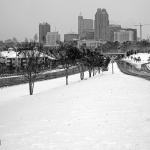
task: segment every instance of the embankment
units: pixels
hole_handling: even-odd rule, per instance
[[[141,69],[137,68],[132,64],[130,64],[130,63],[123,60],[117,62],[118,68],[119,68],[121,72],[125,73],[125,74],[134,76],[144,78],[148,80],[150,80],[150,71],[146,70],[145,67],[146,69],[146,64],[143,64],[141,67]]]

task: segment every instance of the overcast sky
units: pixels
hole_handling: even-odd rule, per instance
[[[77,25],[78,21],[77,18],[81,11],[84,18],[90,18],[94,19],[94,16],[96,12],[97,8],[106,8],[109,15],[110,24],[111,23],[121,24],[124,27],[128,27],[137,28],[133,25],[141,23],[144,24],[150,24],[150,0],[0,0],[0,40],[4,40],[10,38],[15,37],[19,40],[24,40],[26,36],[28,39],[33,38],[33,34],[38,33],[38,24],[41,22],[48,22],[51,26],[52,31],[57,30],[61,33],[62,38],[64,33],[73,32],[77,32]],[[143,37],[150,36],[150,26],[143,26]],[[139,33],[139,27],[138,30]]]

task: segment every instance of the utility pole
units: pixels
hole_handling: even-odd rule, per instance
[[[112,74],[114,74],[113,63],[112,61]]]
[[[114,74],[114,66],[113,65],[114,61],[114,57],[112,55],[111,59],[112,67],[112,74]]]

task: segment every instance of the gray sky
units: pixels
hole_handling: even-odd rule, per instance
[[[24,40],[26,36],[28,39],[33,38],[33,34],[38,33],[38,23],[47,21],[51,26],[52,31],[56,29],[61,33],[61,37],[63,37],[63,34],[73,31],[73,32],[77,32],[77,17],[81,11],[84,18],[90,18],[94,19],[94,16],[96,12],[97,8],[106,8],[109,15],[110,23],[120,24],[124,27],[128,27],[137,28],[133,25],[141,23],[144,24],[150,24],[150,0],[0,0],[0,40],[4,40],[10,38],[15,37],[19,40]],[[143,37],[150,36],[150,26],[143,26]],[[139,33],[139,27],[138,30]]]

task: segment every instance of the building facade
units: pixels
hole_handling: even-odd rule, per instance
[[[58,45],[57,42],[60,41],[60,34],[57,32],[47,32],[46,39],[46,45],[49,46],[56,47]]]
[[[47,23],[40,23],[39,26],[39,43],[44,44],[46,44],[46,38],[47,32],[50,32],[50,25]]]
[[[109,41],[114,42],[114,33],[121,30],[121,25],[117,25],[111,24],[109,26]]]
[[[67,33],[69,34],[64,34],[64,41],[67,42],[73,41],[79,39],[79,35],[74,33]]]
[[[97,11],[95,15],[95,40],[100,41],[98,40],[104,41],[108,41],[109,39],[109,17],[107,12],[106,9],[99,9],[101,8],[97,9]]]
[[[137,40],[137,29],[128,28],[124,30],[131,31],[133,32],[133,41],[136,42]]]
[[[114,33],[114,41],[117,41],[121,43],[128,41],[129,41],[133,42],[134,40],[134,32],[133,31],[121,30]]]
[[[93,50],[98,47],[102,45],[103,44],[105,44],[105,42],[103,41],[89,40],[79,40],[78,43],[78,48],[83,47],[88,48],[92,48]]]
[[[86,34],[91,33],[91,30],[92,32],[94,27],[93,26],[94,23],[92,19],[84,19],[83,16],[79,15],[81,16],[78,16],[78,30],[79,38],[82,39],[86,38],[86,39],[89,37],[85,37]]]
[[[82,38],[80,39],[90,40],[94,40],[94,29],[87,29],[89,30],[84,30],[82,33]]]

